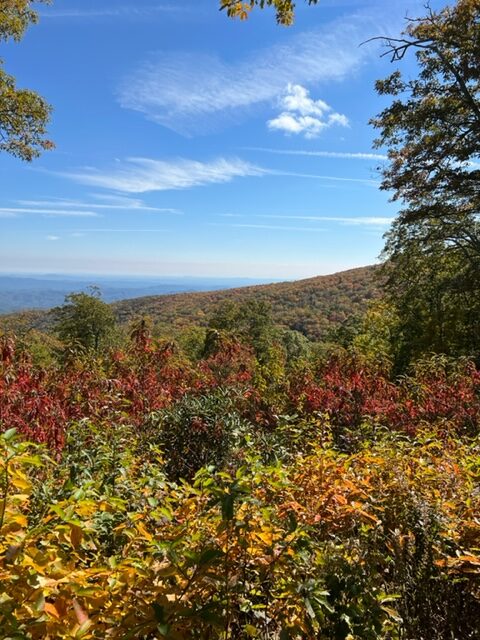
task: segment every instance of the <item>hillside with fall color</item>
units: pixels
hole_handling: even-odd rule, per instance
[[[274,322],[279,325],[300,332],[311,340],[322,340],[348,320],[362,315],[370,302],[378,298],[382,284],[373,265],[337,273],[300,280],[215,291],[153,296],[128,299],[113,303],[112,308],[119,323],[126,326],[139,317],[150,317],[158,334],[176,333],[189,326],[206,326],[212,314],[218,306],[228,300],[240,304],[252,300],[264,302],[270,306]],[[19,313],[0,315],[0,328],[23,333],[31,328],[48,331],[52,324],[52,317],[48,311],[32,310]]]
[[[115,303],[113,307],[118,320],[123,324],[138,316],[150,316],[158,327],[165,329],[169,327],[182,328],[189,324],[205,325],[216,306],[226,301],[241,303],[254,300],[266,303],[271,307],[274,322],[287,328],[298,331],[312,340],[320,340],[325,338],[331,330],[335,329],[348,319],[364,313],[369,302],[379,297],[380,289],[380,282],[376,275],[375,267],[370,266],[340,272],[335,274],[294,281],[209,292],[144,297]]]

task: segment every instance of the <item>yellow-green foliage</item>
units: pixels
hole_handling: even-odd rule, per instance
[[[60,638],[284,639],[288,638],[355,639],[419,638],[418,628],[436,638],[435,624],[458,631],[457,637],[468,638],[479,616],[480,525],[479,460],[476,445],[453,440],[441,441],[429,433],[415,441],[388,437],[353,455],[339,454],[328,443],[293,457],[288,465],[265,465],[246,448],[244,466],[228,471],[201,470],[191,484],[168,482],[162,472],[162,457],[153,450],[135,454],[138,447],[132,434],[120,431],[108,436],[78,424],[76,454],[67,448],[64,460],[55,464],[8,432],[1,437],[0,476],[0,627],[4,638],[47,639]]]

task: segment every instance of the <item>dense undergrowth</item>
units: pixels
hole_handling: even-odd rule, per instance
[[[477,435],[480,416],[480,374],[469,361],[438,356],[421,360],[404,376],[394,380],[384,361],[337,349],[331,356],[290,358],[270,344],[262,351],[216,331],[199,358],[188,357],[174,344],[136,333],[129,347],[99,354],[64,351],[61,357],[43,363],[11,338],[3,338],[0,365],[0,484],[0,628],[4,639],[62,638],[285,639],[289,638],[437,640],[479,638],[480,621],[480,461]]]

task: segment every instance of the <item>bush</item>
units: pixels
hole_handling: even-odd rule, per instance
[[[186,395],[170,408],[151,414],[145,426],[149,438],[158,444],[163,451],[165,460],[165,469],[169,478],[176,480],[182,478],[191,479],[202,466],[213,465],[218,468],[222,467],[232,452],[235,445],[239,443],[248,426],[236,410],[233,398],[228,392],[220,389],[208,395]]]

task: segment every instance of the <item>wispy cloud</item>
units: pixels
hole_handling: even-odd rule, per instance
[[[260,218],[294,220],[326,222],[337,222],[343,225],[352,226],[388,226],[394,221],[394,217],[376,216],[328,216],[282,215],[266,215],[259,214],[254,217]]]
[[[321,180],[326,182],[351,183],[371,187],[378,187],[378,182],[370,179],[345,176],[336,176],[307,173],[261,167],[237,158],[221,158],[208,162],[203,162],[182,158],[170,161],[145,158],[128,158],[111,169],[101,170],[89,167],[80,170],[63,172],[56,174],[83,184],[108,189],[116,192],[133,194],[160,191],[185,189],[212,184],[226,183],[238,177],[266,176],[275,177],[288,177]],[[162,209],[146,206],[141,200],[117,195],[106,195],[106,203],[81,203],[77,201],[53,200],[48,202],[54,215],[58,210],[53,207],[67,204],[80,208],[84,206],[93,209],[118,209],[175,213],[182,213],[175,209]],[[48,201],[24,201],[32,205],[40,206]]]
[[[267,121],[268,128],[272,130],[279,130],[286,134],[301,134],[308,138],[315,138],[324,130],[334,125],[349,126],[348,118],[344,115],[336,112],[323,100],[311,98],[308,89],[298,84],[288,84],[285,93],[280,100],[281,113],[276,117]]]
[[[0,217],[15,217],[19,215],[32,214],[48,217],[54,217],[58,216],[69,217],[98,217],[99,213],[89,210],[80,210],[56,208],[44,208],[42,204],[40,207],[36,206],[24,207],[0,207]]]
[[[90,233],[104,232],[107,233],[127,233],[131,234],[136,233],[155,233],[162,232],[160,233],[170,232],[171,230],[163,228],[147,228],[131,227],[127,228],[109,227],[95,227],[93,228],[88,228],[74,234],[71,236],[80,237],[85,236],[87,232]]]
[[[60,240],[60,237],[55,235],[47,235],[46,238],[49,241],[56,241]]]
[[[141,7],[130,5],[126,5],[114,7],[107,7],[91,9],[80,8],[43,10],[41,13],[41,18],[55,18],[88,19],[108,17],[109,18],[140,18],[151,17],[156,14],[175,13],[182,11],[182,6],[171,4],[159,4]]]
[[[318,227],[288,226],[284,226],[265,224],[248,224],[250,223],[240,224],[235,223],[233,224],[209,223],[209,226],[214,226],[234,228],[245,229],[272,230],[286,231],[307,232],[322,232],[326,230]]]
[[[319,157],[358,160],[374,160],[383,161],[388,159],[388,156],[384,154],[365,152],[340,152],[317,150],[302,150],[280,149],[257,147],[244,147],[245,150],[269,153],[270,154],[294,156]]]
[[[324,175],[278,170],[269,170],[265,172],[271,175],[294,177],[338,182],[355,183],[371,187],[378,187],[379,185],[378,181],[369,179],[357,178],[342,176],[334,176]]]
[[[56,198],[47,200],[17,200],[18,204],[30,207],[36,207],[35,211],[38,211],[38,207],[50,207],[57,211],[60,209],[66,209],[69,207],[80,210],[85,209],[96,210],[117,210],[166,213],[177,214],[183,213],[179,210],[174,208],[162,208],[147,206],[142,200],[121,196],[113,196],[101,194],[95,194],[96,200],[102,200],[102,202],[85,202],[77,200],[73,200]]]
[[[219,158],[210,162],[203,162],[185,159],[180,159],[171,161],[157,160],[145,158],[129,158],[118,168],[102,172],[94,169],[89,169],[59,174],[80,183],[127,193],[141,193],[157,191],[186,189],[192,187],[229,182],[236,177],[256,176],[263,175],[266,171],[254,165],[236,158],[231,159]]]
[[[160,53],[143,64],[126,78],[119,89],[118,98],[121,106],[141,112],[155,122],[187,134],[218,126],[221,122],[221,116],[238,119],[246,108],[271,102],[281,95],[288,83],[308,85],[342,80],[356,70],[371,56],[376,54],[376,47],[358,47],[368,36],[379,32],[377,21],[366,13],[349,19],[344,17],[337,22],[327,24],[323,28],[295,35],[282,44],[258,50],[236,62],[227,63],[214,56],[197,53]]]
[[[274,214],[256,214],[252,217],[258,219],[283,220],[317,222],[323,223],[328,222],[335,222],[347,226],[356,226],[377,227],[388,226],[393,222],[394,218],[385,216],[339,216],[317,215],[296,215]],[[217,214],[223,218],[229,218],[233,217],[240,218],[248,217],[241,214],[230,214]],[[259,225],[230,223],[228,226],[249,227],[262,227],[265,225]],[[313,229],[318,230],[318,226]],[[300,227],[303,229],[306,227]]]

